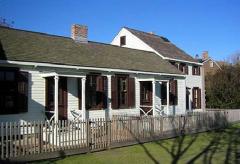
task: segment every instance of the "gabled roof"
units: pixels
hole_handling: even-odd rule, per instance
[[[91,67],[104,68],[119,69],[137,71],[141,71],[158,73],[183,74],[166,61],[162,59],[156,54],[151,52],[119,47],[117,46],[89,41],[88,43],[78,43],[70,38],[46,34],[34,32],[19,30],[8,28],[0,27],[0,60],[5,60],[46,63],[59,64],[78,66]]]
[[[182,50],[169,41],[167,38],[153,34],[137,30],[126,27],[123,27],[132,33],[134,35],[140,39],[156,51],[164,57],[170,58],[173,59],[182,60],[192,62],[198,62],[195,59]]]
[[[209,61],[211,61],[215,63],[219,69],[222,69],[218,62],[214,60],[210,57],[206,58],[208,59],[202,60],[204,59],[199,59],[199,63],[200,62],[204,64]]]

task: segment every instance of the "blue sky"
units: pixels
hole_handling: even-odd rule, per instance
[[[121,27],[126,26],[149,32],[152,31],[167,38],[185,51],[193,56],[196,54],[201,54],[203,50],[208,50],[210,55],[217,60],[222,60],[227,58],[227,56],[240,50],[240,0],[148,0],[108,0],[110,1],[64,0],[0,0],[0,17],[6,18],[9,21],[15,21],[13,27],[21,29],[29,30],[59,35],[66,36],[70,36],[70,26],[75,23],[88,25],[89,29],[89,40],[109,43],[121,28]]]

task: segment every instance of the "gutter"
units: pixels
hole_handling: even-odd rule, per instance
[[[115,72],[127,73],[140,74],[154,75],[167,76],[173,76],[182,77],[186,77],[186,75],[177,74],[161,73],[152,72],[140,71],[134,71],[121,69],[103,68],[94,67],[78,66],[71,65],[55,64],[46,63],[30,62],[26,62],[10,60],[0,60],[0,64],[11,64],[22,65],[38,67],[38,66],[47,67],[64,68],[80,70],[80,69],[85,70],[94,70],[98,71]]]

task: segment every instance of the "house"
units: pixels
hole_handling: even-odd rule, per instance
[[[88,27],[74,24],[71,30],[71,38],[29,31],[0,27],[0,118],[1,122],[12,121],[20,121],[20,122],[36,120],[73,120],[102,117],[110,118],[114,115],[151,115],[155,116],[160,115],[185,114],[187,112],[186,107],[192,106],[191,101],[193,101],[194,108],[203,109],[201,97],[202,82],[200,72],[202,66],[189,56],[185,55],[179,50],[178,54],[173,53],[175,56],[163,58],[157,50],[153,51],[148,44],[143,41],[132,34],[132,40],[128,40],[131,36],[125,34],[125,42],[126,46],[121,46],[102,43],[94,42],[88,40]],[[194,94],[193,99],[189,98],[188,91]],[[131,46],[127,47],[128,43],[134,45],[138,45],[142,48]],[[114,44],[119,34],[112,43]],[[169,63],[175,61],[174,65]],[[191,66],[193,69],[193,76],[191,70]],[[130,32],[128,29],[123,29]]]
[[[214,60],[209,56],[208,51],[203,51],[202,56],[201,60],[200,58],[199,61],[199,62],[203,63],[203,67],[205,74],[206,75],[211,74],[211,75],[217,72],[217,71],[222,69],[221,66],[222,66],[224,62],[219,62]]]
[[[185,84],[181,84],[182,81],[179,79],[177,79],[179,97],[183,98],[178,102],[174,102],[171,107],[173,112],[175,107],[177,107],[176,111],[179,111],[179,107],[180,108],[186,107],[185,108],[190,111],[201,111],[205,109],[205,96],[204,75],[204,71],[202,65],[204,65],[189,55],[169,41],[166,37],[158,36],[151,32],[150,33],[137,30],[126,27],[123,27],[115,37],[110,44],[116,45],[122,47],[132,48],[142,50],[153,52],[158,55],[162,59],[170,63],[176,67],[180,71],[185,75]],[[185,101],[182,99],[185,99],[186,105],[180,103]]]

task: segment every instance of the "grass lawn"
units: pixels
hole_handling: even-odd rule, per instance
[[[107,163],[112,164],[124,163],[127,164],[138,163],[136,164],[149,163],[161,163],[165,164],[170,163],[214,163],[218,164],[225,163],[240,163],[240,124],[235,124],[226,129],[222,130],[179,137],[177,138],[165,140],[161,140],[157,142],[145,143],[145,144],[126,147],[113,149],[105,151],[93,153],[72,156],[62,159],[43,161],[39,163],[57,163],[61,164],[74,163],[81,163],[86,164],[90,163],[103,164]]]

